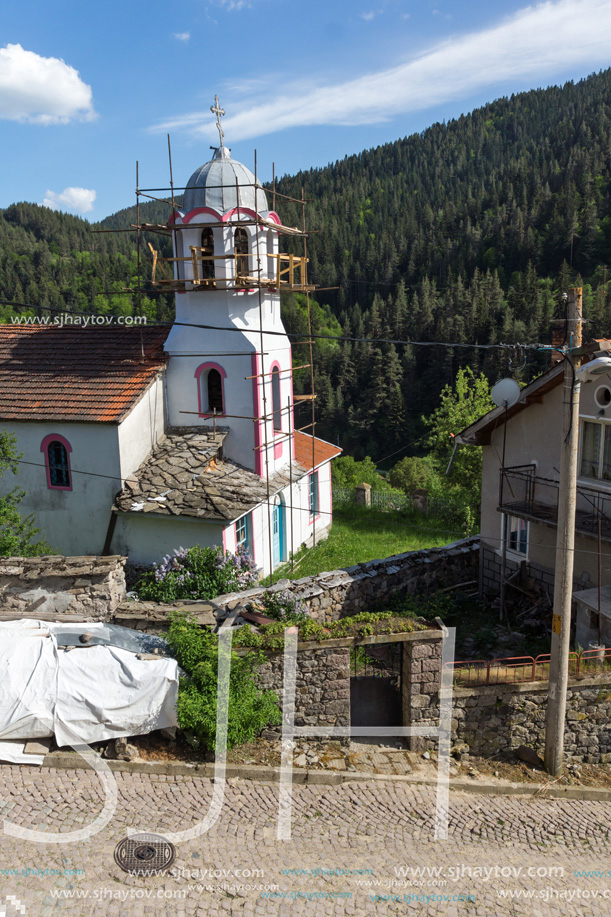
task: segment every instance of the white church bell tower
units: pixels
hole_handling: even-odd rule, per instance
[[[180,209],[176,209],[171,220],[174,250],[172,279],[166,266],[168,286],[175,291],[176,319],[164,348],[170,354],[167,397],[171,427],[198,426],[229,430],[223,446],[225,457],[263,476],[279,471],[292,460],[293,402],[291,349],[280,316],[280,290],[306,290],[306,259],[280,253],[279,239],[284,229],[278,215],[269,209],[266,193],[249,168],[232,159],[224,140],[220,117],[225,114],[216,97],[211,110],[217,116],[220,144],[211,160],[197,169],[189,179]],[[159,276],[163,258],[156,261],[157,284],[165,282]]]

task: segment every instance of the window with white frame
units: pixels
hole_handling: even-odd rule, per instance
[[[611,481],[611,423],[583,420],[581,434],[581,447],[580,476],[602,480]]]
[[[507,537],[507,549],[508,551],[526,558],[528,551],[529,522],[520,517],[509,515],[503,515],[503,538]]]
[[[314,471],[309,478],[309,511],[310,517],[314,517],[318,515],[319,509],[318,471]]]

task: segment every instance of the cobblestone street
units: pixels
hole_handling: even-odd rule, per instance
[[[119,806],[107,827],[83,843],[43,845],[0,834],[0,913],[10,917],[75,917],[87,914],[132,917],[151,915],[258,917],[265,915],[364,915],[409,914],[490,917],[494,915],[609,915],[611,901],[591,896],[611,890],[610,879],[575,876],[578,870],[607,870],[610,849],[611,802],[547,800],[539,797],[499,797],[451,794],[450,840],[433,842],[435,794],[431,787],[389,782],[293,787],[292,839],[277,841],[278,787],[246,781],[228,781],[221,817],[207,834],[177,846],[177,858],[168,875],[145,878],[127,875],[113,861],[114,848],[130,828],[161,833],[187,829],[206,816],[213,789],[212,781],[204,778],[116,773]],[[0,815],[15,824],[45,832],[74,831],[90,823],[103,809],[103,789],[93,771],[0,767]],[[532,900],[501,897],[510,892],[534,893]]]

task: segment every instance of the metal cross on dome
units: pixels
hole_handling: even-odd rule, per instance
[[[211,112],[217,116],[217,128],[219,132],[220,140],[220,146],[223,147],[223,143],[224,133],[222,129],[220,117],[226,114],[225,110],[220,107],[218,95],[215,95],[215,104],[210,108]]]

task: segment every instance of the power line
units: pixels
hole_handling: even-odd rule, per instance
[[[431,535],[438,534],[448,535],[455,537],[459,532],[460,526],[449,528],[427,528],[418,523],[376,518],[366,521],[373,525],[378,525],[383,521],[384,526],[391,526],[406,529],[414,529]],[[118,481],[122,483],[133,477],[133,474],[124,479],[121,475],[108,475],[101,473],[75,470],[71,468],[69,473]],[[362,520],[366,518],[363,513],[357,514],[349,514],[336,507],[335,512],[341,519]],[[598,556],[598,552],[580,548],[573,548],[574,554]],[[46,468],[46,464],[17,459],[17,463],[35,467]],[[252,509],[247,509],[246,514],[259,506],[276,506],[273,501],[262,500],[256,503]],[[502,538],[486,535],[485,542],[502,544]],[[333,518],[334,512],[333,508],[328,511],[319,509],[319,515]],[[555,543],[538,542],[538,546],[555,549]],[[301,507],[293,506],[294,511],[310,513],[309,507]],[[306,470],[298,481],[302,481],[312,473]],[[232,519],[223,520],[214,518],[214,521],[230,523]],[[185,515],[183,518],[190,518]]]
[[[385,344],[405,346],[439,347],[493,350],[542,350],[549,349],[549,345],[538,343],[516,343],[480,344],[476,342],[419,341],[404,339],[323,335],[304,332],[289,332],[265,330],[264,335],[286,337],[294,339],[303,337],[304,341],[295,341],[296,344],[307,344],[309,339],[326,340],[339,342]],[[166,327],[178,326],[244,334],[247,329],[238,328],[234,326],[218,326],[201,323],[149,321],[131,325],[120,324],[120,328],[137,327]],[[27,309],[48,311],[52,313],[68,315],[95,316],[95,313],[16,303],[0,299],[0,305],[9,305]],[[14,322],[15,327],[24,324],[30,327],[55,327],[57,323],[33,322]],[[134,318],[130,316],[106,314],[103,318]]]

